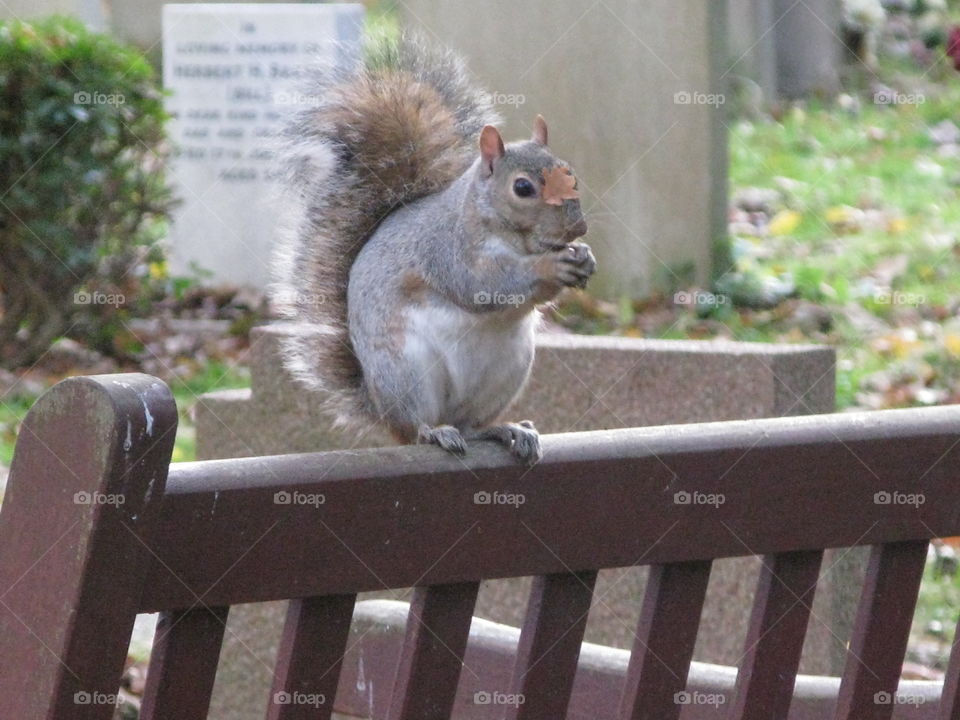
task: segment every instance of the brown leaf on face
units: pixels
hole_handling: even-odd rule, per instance
[[[569,168],[556,166],[548,170],[543,170],[544,187],[542,196],[545,203],[552,205],[561,205],[565,199],[579,199],[579,193],[575,188],[576,180]]]

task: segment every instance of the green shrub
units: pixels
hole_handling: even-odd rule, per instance
[[[0,21],[0,326],[0,364],[11,367],[32,363],[60,336],[68,334],[102,348],[125,315],[142,299],[141,284],[151,262],[160,259],[156,241],[164,230],[172,199],[164,178],[164,124],[166,117],[152,67],[139,51],[68,18],[54,17],[38,22]]]

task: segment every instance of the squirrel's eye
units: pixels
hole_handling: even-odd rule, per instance
[[[521,177],[514,180],[513,189],[515,194],[520,197],[530,197],[534,195],[536,191],[534,185],[529,179]]]

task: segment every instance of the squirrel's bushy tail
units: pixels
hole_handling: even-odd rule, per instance
[[[286,318],[304,324],[301,332],[286,343],[285,364],[301,385],[328,392],[327,407],[342,425],[370,411],[363,385],[362,371],[351,346],[347,326],[346,288],[350,269],[360,250],[384,217],[403,204],[444,189],[472,164],[481,127],[497,120],[486,93],[471,85],[460,57],[410,38],[378,42],[367,48],[356,68],[318,68],[311,74],[306,91],[311,107],[300,112],[284,133],[283,166],[288,193],[296,206],[285,240],[279,245],[274,271],[273,301]]]

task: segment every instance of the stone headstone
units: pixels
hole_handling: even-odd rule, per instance
[[[836,93],[840,85],[840,72],[843,62],[843,43],[840,37],[840,3],[836,0],[805,0],[799,3],[789,0],[775,0],[774,7],[778,21],[772,28],[777,54],[778,91],[782,97],[795,98],[807,96],[814,93],[828,96]]]
[[[772,0],[727,0],[728,16],[728,41],[725,74],[735,80],[742,81],[738,92],[745,93],[744,79],[754,83],[761,96],[761,102],[775,100],[778,95],[777,82],[776,50],[772,29],[776,21]]]
[[[836,0],[727,0],[728,14],[728,55],[722,78],[753,81],[767,102],[783,98],[792,99],[812,95],[829,96],[839,91],[843,57],[840,9],[841,3]]]
[[[510,416],[534,419],[542,432],[553,432],[824,413],[834,410],[834,353],[830,348],[747,343],[650,340],[541,333],[530,383]],[[345,436],[331,430],[321,410],[323,396],[302,392],[282,368],[280,346],[284,335],[303,331],[292,325],[280,324],[253,329],[250,354],[251,388],[205,394],[196,407],[198,457],[204,459],[375,446],[390,442],[381,432]],[[231,609],[210,716],[211,720],[252,720],[263,715],[286,603],[262,603]],[[829,553],[814,605],[802,665],[805,672],[836,674],[841,668],[865,558],[860,549]],[[759,559],[747,557],[715,561],[695,655],[698,660],[733,665],[740,659],[759,566]],[[601,571],[586,633],[587,641],[629,649],[647,576],[644,567]],[[483,582],[475,614],[497,622],[519,625],[526,606],[529,583],[526,578]],[[406,596],[399,591],[376,594],[390,598]]]
[[[176,150],[171,173],[181,205],[176,209],[169,238],[171,273],[187,275],[197,266],[213,273],[212,282],[264,287],[269,280],[269,262],[282,209],[277,199],[276,164],[273,158],[274,137],[289,113],[310,101],[299,92],[303,69],[316,61],[351,63],[356,60],[364,8],[356,4],[250,4],[169,4],[163,8],[163,74],[172,120],[168,128]]]

